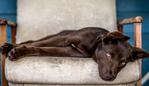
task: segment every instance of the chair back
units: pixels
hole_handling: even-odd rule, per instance
[[[17,25],[18,23],[17,32],[17,43],[18,43],[29,40],[33,40],[38,39],[51,34],[54,34],[61,31],[62,30],[75,29],[79,29],[85,27],[102,27],[107,29],[110,31],[112,31],[116,29],[116,15],[115,4],[115,0],[18,0],[17,5]]]

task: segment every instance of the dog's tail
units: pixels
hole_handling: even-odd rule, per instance
[[[6,44],[2,45],[2,54],[3,54],[7,56],[9,52],[13,47],[14,49],[14,45],[13,45],[9,43],[4,43]]]

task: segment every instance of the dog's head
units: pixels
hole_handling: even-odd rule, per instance
[[[98,38],[99,44],[98,42],[98,46],[95,51],[95,56],[94,58],[95,60],[98,64],[99,74],[102,79],[107,81],[111,81],[115,79],[119,71],[124,67],[125,67],[128,62],[134,61],[138,59],[144,58],[145,57],[149,57],[149,54],[141,49],[139,48],[134,47],[130,46],[131,45],[127,42],[129,39],[129,37],[122,34],[123,33],[117,32],[112,32],[104,36]]]

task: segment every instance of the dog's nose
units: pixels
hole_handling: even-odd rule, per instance
[[[115,78],[116,77],[110,76],[106,76],[104,79],[108,81],[113,81]]]
[[[104,79],[103,80],[109,81],[113,81],[115,78],[115,76],[111,74],[106,74],[100,78]]]

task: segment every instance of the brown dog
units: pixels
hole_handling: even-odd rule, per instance
[[[48,36],[39,40],[33,41],[29,41],[22,43],[14,45],[13,45],[6,43],[3,47],[3,54],[8,54],[8,56],[10,60],[14,60],[23,56],[31,55],[42,56],[56,56],[63,57],[61,56],[80,57],[91,57],[97,62],[99,70],[99,74],[102,79],[104,80],[111,81],[115,79],[118,73],[127,63],[135,60],[140,58],[149,57],[149,54],[141,49],[134,47],[130,46],[130,44],[126,41],[130,38],[126,36],[119,32],[110,32],[104,29],[96,27],[88,27],[78,30],[69,30],[63,31],[57,34]]]

